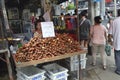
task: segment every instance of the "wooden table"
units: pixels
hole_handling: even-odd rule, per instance
[[[10,54],[8,49],[2,49],[1,51],[0,49],[0,54],[4,54],[6,59],[3,59],[1,56],[0,59],[3,60],[5,62],[6,62],[8,70],[10,80],[13,80],[13,76],[12,71],[10,60],[9,61]]]
[[[32,65],[36,65],[37,64],[49,62],[58,60],[67,58],[77,55],[84,54],[88,51],[84,50],[81,50],[81,51],[67,54],[62,55],[49,58],[39,59],[41,60],[35,60],[27,62],[21,62],[23,63],[17,62],[19,63],[15,62],[16,65],[16,68],[24,67]],[[80,75],[79,80],[82,80],[81,71],[81,64],[79,62],[79,66],[78,75]],[[79,59],[80,61],[80,57],[78,57]],[[15,57],[14,60],[15,61]],[[13,55],[13,57],[14,57],[14,56]]]

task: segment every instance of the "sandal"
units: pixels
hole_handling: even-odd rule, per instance
[[[96,64],[95,63],[91,63],[92,66],[96,66]]]
[[[103,66],[103,70],[106,70],[106,66]]]

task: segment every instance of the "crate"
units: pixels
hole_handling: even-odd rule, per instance
[[[80,54],[80,60],[85,60],[86,58],[86,54]]]
[[[79,69],[78,67],[79,67],[79,61],[81,65],[81,69],[85,69],[86,68],[86,61],[87,61],[87,58],[84,59],[81,59],[80,61],[77,60],[70,60],[70,61],[66,60],[63,62],[64,63],[64,67],[68,68],[70,71],[75,71]],[[62,63],[62,62],[61,63]]]
[[[25,80],[22,78],[17,76],[17,80]],[[36,79],[39,80],[45,80],[46,79],[45,75],[42,79]]]
[[[78,55],[76,55],[71,57],[70,56],[70,61],[78,61]]]
[[[62,77],[57,79],[54,77],[47,74],[47,79],[45,80],[68,80],[68,74],[66,74],[66,75]]]
[[[76,56],[73,56],[69,58],[67,58],[68,62],[69,60],[72,61],[78,61],[78,55],[74,55]],[[80,54],[80,60],[82,60],[86,59],[86,54]]]
[[[58,80],[68,80],[68,79],[67,75],[66,77],[64,77]]]
[[[81,69],[85,69],[86,68],[86,64],[87,58],[86,58],[82,60],[80,60],[81,65]]]
[[[60,80],[62,78],[67,76],[68,74],[67,75],[68,69],[65,68],[55,63],[51,63],[53,64],[49,64],[42,67],[48,72],[46,73],[49,78],[53,80]]]
[[[18,77],[24,80],[44,80],[44,77],[45,71],[34,66],[28,66],[30,67],[25,67],[18,69],[17,70],[17,77]]]

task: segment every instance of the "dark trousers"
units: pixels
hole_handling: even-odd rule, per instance
[[[115,54],[115,57],[116,69],[117,72],[120,73],[120,50],[114,50]]]

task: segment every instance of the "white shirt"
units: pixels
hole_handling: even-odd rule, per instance
[[[112,23],[109,29],[109,32],[107,33],[112,34],[113,38],[113,45],[115,49],[116,50],[120,50],[120,17],[119,17],[115,19]]]

